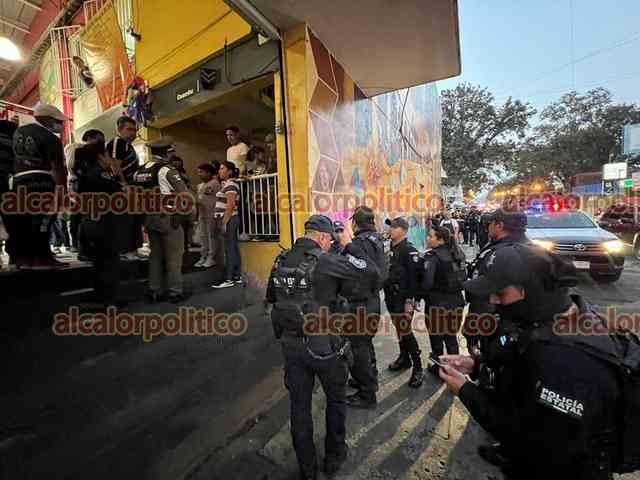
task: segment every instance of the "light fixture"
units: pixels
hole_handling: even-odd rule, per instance
[[[18,48],[15,43],[6,37],[0,37],[0,58],[10,61],[19,61],[22,57],[20,52]]]
[[[533,238],[532,243],[548,251],[552,251],[555,245],[553,241],[544,240],[538,239],[534,239]]]
[[[607,241],[602,244],[602,245],[607,252],[612,253],[618,253],[622,252],[624,248],[624,243],[619,240],[610,240],[612,241]]]

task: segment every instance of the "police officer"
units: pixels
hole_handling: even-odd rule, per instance
[[[415,307],[417,268],[420,258],[417,250],[406,238],[409,227],[408,223],[402,216],[391,220],[387,219],[386,224],[390,226],[389,235],[391,239],[390,268],[389,276],[384,286],[385,302],[395,328],[399,341],[400,355],[387,367],[392,371],[398,371],[413,367],[412,374],[408,385],[413,388],[418,388],[423,383],[423,371],[420,350],[415,336],[412,331],[412,320]]]
[[[167,151],[172,146],[172,138],[164,137],[147,143],[152,159],[134,173],[134,183],[145,190],[159,193],[159,203],[163,204],[162,212],[145,212],[144,225],[148,235],[150,244],[148,302],[153,303],[164,299],[165,281],[169,300],[173,303],[179,303],[188,297],[183,291],[182,268],[184,245],[184,237],[182,223],[185,212],[177,211],[178,201],[188,200],[191,195],[179,173],[168,161]],[[195,200],[191,198],[191,206],[195,205]],[[180,199],[176,198],[176,194],[181,194]],[[188,214],[193,216],[193,210]],[[166,267],[166,277],[163,271]]]
[[[342,255],[352,255],[358,258],[365,258],[373,264],[378,270],[378,277],[369,282],[359,278],[351,287],[347,295],[350,311],[356,315],[363,314],[364,321],[361,326],[362,331],[354,332],[350,336],[354,358],[354,362],[350,371],[353,381],[349,382],[350,387],[357,388],[357,392],[347,397],[347,403],[350,407],[357,408],[371,409],[377,407],[378,374],[373,339],[378,329],[380,310],[380,291],[387,276],[388,268],[383,237],[375,228],[375,216],[373,210],[366,206],[360,206],[355,209],[351,219],[351,225],[354,236],[353,240],[344,246]]]
[[[345,234],[345,227],[343,221],[335,221],[333,222],[336,238],[332,243],[330,250],[331,253],[340,254],[344,248],[343,243],[344,243],[341,237]]]
[[[485,274],[486,269],[486,259],[496,250],[515,243],[524,244],[529,242],[525,234],[527,222],[526,214],[518,210],[513,211],[501,208],[489,213],[483,214],[482,221],[486,226],[488,238],[488,242],[479,252],[469,268],[469,277]],[[494,307],[490,305],[487,298],[478,297],[466,291],[467,300],[470,304],[469,313],[471,317],[494,312]],[[480,336],[473,334],[465,334],[468,350],[480,348]],[[478,325],[472,325],[471,329],[476,330]]]
[[[281,253],[275,261],[268,283],[265,302],[271,305],[271,316],[276,337],[281,340],[285,363],[285,384],[290,394],[291,414],[291,433],[300,469],[301,479],[316,479],[317,462],[313,437],[313,421],[311,413],[311,403],[315,377],[318,376],[327,399],[326,409],[325,472],[329,475],[335,474],[348,455],[345,440],[346,396],[348,344],[338,331],[316,330],[317,324],[316,319],[341,312],[339,296],[344,295],[348,283],[353,285],[357,280],[377,275],[365,259],[359,259],[349,254],[342,256],[327,253],[336,234],[331,219],[322,215],[313,215],[305,222],[305,236],[297,239],[292,249]]]
[[[575,270],[542,249],[529,245],[512,244],[493,251],[487,261],[485,274],[465,283],[465,289],[475,295],[489,297],[497,312],[497,331],[481,355],[468,356],[446,355],[440,359],[446,366],[439,371],[441,377],[485,430],[501,441],[504,454],[509,461],[511,477],[521,480],[539,480],[553,478],[575,480],[610,479],[618,441],[617,428],[621,390],[616,378],[616,371],[593,354],[598,351],[606,358],[615,358],[616,352],[612,337],[604,335],[563,334],[558,325],[575,325],[578,332],[601,321],[595,317],[586,318],[589,312],[581,298],[568,295],[568,284],[564,279],[571,277],[575,285]],[[467,374],[480,379],[479,386],[467,380]]]
[[[459,354],[459,348],[457,334],[460,324],[465,303],[462,292],[462,285],[466,278],[466,267],[464,254],[458,246],[455,238],[446,227],[435,227],[429,232],[428,245],[431,249],[425,256],[422,291],[425,292],[425,321],[427,325],[431,347],[431,358],[437,358],[443,354],[445,346],[448,354]],[[430,373],[437,375],[438,371],[437,365],[433,364],[428,367]]]

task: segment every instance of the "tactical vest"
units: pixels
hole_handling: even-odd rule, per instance
[[[313,273],[320,257],[324,253],[319,249],[313,249],[304,253],[305,259],[294,267],[284,267],[284,261],[290,252],[289,250],[281,253],[276,260],[272,276],[276,299],[272,313],[272,319],[275,331],[286,331],[293,332],[300,336],[304,333],[304,322],[306,313],[317,312],[317,306],[314,300],[313,280]]]
[[[435,279],[433,291],[444,293],[457,293],[463,291],[463,284],[466,279],[466,270],[464,265],[454,261],[449,252],[442,251],[439,247],[425,254],[428,256],[436,257],[438,260],[438,266],[435,273]]]
[[[155,162],[151,164],[143,166],[134,173],[133,177],[135,185],[147,190],[152,190],[155,188],[159,188],[159,172],[161,168],[165,166],[165,164],[159,162]]]

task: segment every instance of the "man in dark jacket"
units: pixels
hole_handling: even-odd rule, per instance
[[[13,173],[14,169],[13,136],[18,126],[16,123],[5,120],[0,120],[0,201],[1,203],[3,194],[10,191],[9,186],[9,179]],[[4,209],[0,208],[0,217],[7,233],[10,235],[12,216],[4,214]],[[9,256],[9,265],[14,264],[15,260],[11,240],[6,240],[6,249]]]
[[[319,377],[327,399],[326,413],[325,472],[330,475],[335,474],[347,457],[346,432],[346,394],[348,345],[338,332],[315,331],[314,317],[322,316],[322,310],[331,315],[341,314],[338,298],[349,295],[354,284],[376,275],[376,271],[364,258],[356,258],[350,254],[340,255],[326,253],[335,239],[335,232],[331,219],[322,215],[312,215],[305,224],[305,236],[297,240],[292,249],[279,255],[274,264],[268,283],[265,302],[272,306],[271,317],[276,337],[281,340],[285,363],[285,384],[289,392],[291,405],[291,432],[302,479],[315,479],[317,474],[316,452],[313,440],[313,421],[311,413],[311,403],[315,377]]]
[[[391,220],[387,220],[390,230],[391,244],[389,277],[384,285],[385,302],[395,328],[399,342],[400,353],[397,359],[390,364],[388,368],[392,371],[398,371],[413,367],[412,373],[409,383],[410,388],[418,388],[423,382],[423,372],[420,349],[412,329],[412,322],[417,294],[417,267],[420,261],[417,249],[406,238],[409,227],[408,223],[402,216]]]
[[[375,408],[377,404],[376,393],[378,389],[378,374],[373,339],[378,329],[380,310],[380,291],[386,276],[387,264],[382,236],[375,230],[375,214],[369,207],[359,206],[355,210],[351,220],[354,239],[344,247],[342,255],[352,255],[358,258],[365,258],[377,267],[378,275],[373,283],[361,285],[351,290],[355,293],[347,296],[350,312],[356,314],[360,311],[365,315],[364,331],[353,332],[350,337],[353,349],[354,363],[350,371],[353,381],[349,385],[358,388],[358,392],[346,398],[348,405],[355,408]]]

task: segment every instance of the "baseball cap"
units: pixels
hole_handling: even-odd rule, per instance
[[[333,221],[328,217],[324,215],[319,215],[315,214],[317,215],[313,215],[306,221],[304,226],[305,230],[312,230],[331,234],[335,241],[336,237],[335,230]]]
[[[146,146],[150,148],[152,154],[157,155],[166,155],[169,151],[173,144],[173,138],[169,136],[165,136],[160,138],[146,142]]]
[[[527,216],[521,211],[515,210],[511,211],[500,208],[486,215],[485,220],[487,224],[494,222],[503,222],[505,227],[510,230],[521,231],[525,231],[527,224]]]
[[[39,103],[34,110],[34,117],[49,117],[63,122],[69,119],[58,109],[54,106],[49,104]]]
[[[366,206],[358,206],[355,210],[351,218],[350,219],[354,221],[356,225],[362,226],[363,225],[375,225],[375,215],[372,209]]]
[[[340,231],[344,231],[345,229],[344,223],[341,221],[333,221],[334,229],[336,232]]]
[[[491,294],[497,293],[506,287],[512,285],[524,286],[532,280],[531,268],[513,246],[499,248],[489,255],[485,263],[487,270],[485,274],[474,279],[464,282],[464,290],[472,294],[485,297]]]
[[[388,219],[384,223],[392,228],[401,228],[406,231],[410,230],[409,229],[409,225],[407,221],[402,217],[398,217],[392,220]]]

